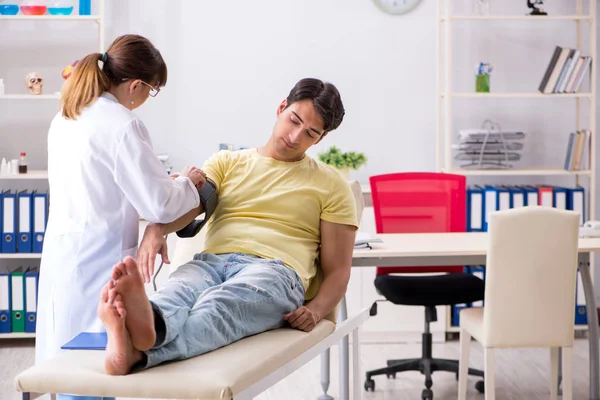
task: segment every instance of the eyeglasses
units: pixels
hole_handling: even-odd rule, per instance
[[[153,86],[143,81],[140,81],[144,84],[149,87],[150,87],[149,95],[152,97],[155,97],[160,92],[160,88],[158,87]]]
[[[158,87],[153,86],[147,83],[142,80],[140,80],[144,85],[148,86],[151,90],[150,89],[149,94],[152,98],[153,97],[157,96],[160,91],[160,88]],[[133,78],[122,78],[122,83]]]

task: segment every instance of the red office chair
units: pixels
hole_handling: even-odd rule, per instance
[[[422,358],[399,360],[387,360],[387,367],[366,372],[365,390],[374,390],[375,383],[372,377],[378,375],[395,376],[398,371],[419,371],[425,375],[425,388],[422,393],[422,400],[433,399],[431,374],[435,371],[445,371],[454,372],[458,378],[458,360],[432,359],[432,336],[430,332],[430,323],[437,321],[436,306],[469,303],[484,299],[485,283],[475,275],[463,273],[463,266],[444,267],[378,267],[374,284],[381,295],[394,304],[425,306],[425,331],[422,336]],[[464,176],[438,173],[396,173],[369,177],[370,181],[377,233],[466,232],[466,180]],[[447,274],[420,276],[397,276],[392,273],[423,273],[426,272],[438,272]],[[479,370],[469,369],[469,374],[483,377],[483,372]],[[479,391],[483,392],[483,382],[477,382],[476,387]]]

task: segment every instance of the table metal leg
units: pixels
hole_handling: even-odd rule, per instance
[[[557,394],[562,397],[562,388],[561,390],[562,384],[561,386],[562,380],[562,356],[563,350],[562,352],[562,347],[558,347],[558,375],[557,390]]]
[[[599,369],[600,359],[598,319],[595,303],[596,304],[590,269],[590,258],[589,253],[580,253],[579,258],[579,268],[585,295],[588,325],[589,332],[588,336],[589,340],[589,354],[590,370],[589,374],[590,384],[590,400],[600,400],[600,376]]]
[[[349,390],[350,392],[349,383],[349,337],[345,335],[340,342],[339,357],[339,375],[340,373],[339,396],[339,400],[349,400]],[[346,298],[345,295],[340,304],[338,319],[341,322],[347,320],[347,309]]]
[[[326,393],[329,387],[330,381],[330,350],[329,348],[322,353],[321,358],[321,385],[323,390],[323,394],[317,400],[333,400],[334,398]]]
[[[359,326],[352,332],[353,344],[353,372],[352,376],[353,382],[353,400],[361,400],[362,388],[359,380],[360,370],[360,349]]]

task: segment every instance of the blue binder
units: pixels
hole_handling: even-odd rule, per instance
[[[39,274],[36,272],[26,272],[25,277],[25,332],[34,333],[36,332],[37,311],[38,297],[38,288]]]
[[[12,333],[11,314],[11,299],[12,299],[10,274],[4,273],[0,273],[0,333]]]
[[[526,206],[526,195],[525,191],[521,188],[516,186],[503,186],[508,190],[510,194],[510,208],[518,208]]]
[[[61,347],[61,349],[72,350],[105,350],[107,343],[107,333],[101,333],[81,332],[68,342]]]
[[[16,223],[17,213],[16,194],[7,191],[2,194],[3,224],[2,241],[1,245],[2,249],[2,253],[16,253],[17,249],[16,242],[16,230],[17,228]]]
[[[524,185],[526,186],[521,186],[517,185],[516,187],[522,190],[525,194],[525,206],[535,206],[539,204],[539,193],[538,189],[532,186]]]
[[[565,188],[561,187],[551,186],[551,187],[553,191],[553,204],[555,208],[562,209],[567,209],[568,206],[567,191]]]
[[[18,225],[17,234],[18,239],[17,246],[17,253],[32,253],[32,194],[24,191],[17,194]]]
[[[32,230],[33,234],[32,241],[32,251],[35,253],[40,253],[42,252],[48,216],[48,193],[40,193],[34,192],[32,201],[33,203],[32,207],[33,213],[33,225]]]
[[[580,213],[580,227],[586,221],[585,208],[585,195],[583,187],[579,187],[575,188],[567,188],[567,209],[575,211]]]
[[[490,213],[498,210],[498,198],[497,189],[492,186],[486,185],[484,189],[483,216],[484,214],[484,231],[487,232],[488,230],[488,221]]]
[[[476,185],[467,189],[467,232],[482,232],[484,229],[484,210],[483,206],[484,204],[484,191],[482,187]]]
[[[588,325],[587,314],[587,306],[581,276],[579,269],[577,271],[576,298],[575,313],[575,325]]]
[[[462,304],[452,305],[452,309],[451,326],[460,326],[460,311],[466,308],[468,308],[467,304]]]

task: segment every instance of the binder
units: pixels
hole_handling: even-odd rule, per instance
[[[495,187],[497,186],[486,185],[484,190],[485,194],[484,199],[484,231],[488,231],[488,222],[490,213],[498,210],[502,210],[509,209],[511,204],[510,201],[510,192],[505,188],[501,186]]]
[[[584,188],[580,187],[575,188],[568,188],[566,196],[567,196],[567,209],[574,211],[579,212],[580,216],[580,226],[582,226],[586,220],[585,217],[585,203]]]
[[[32,200],[33,204],[33,227],[32,248],[32,252],[36,253],[40,253],[42,252],[48,216],[48,193],[40,193],[34,192]]]
[[[25,312],[24,305],[25,301],[24,288],[24,274],[21,272],[12,272],[11,275],[12,309],[11,313],[12,317],[12,332],[25,332]]]
[[[485,268],[481,267],[472,267],[471,270],[471,274],[479,278],[484,281],[485,281]],[[480,300],[472,303],[472,307],[483,307],[484,305],[484,300]]]
[[[552,187],[553,193],[553,204],[555,208],[560,209],[567,209],[567,192],[565,188],[559,187]]]
[[[499,186],[496,188],[498,196],[497,201],[497,209],[500,210],[506,210],[511,208],[511,196],[510,192],[507,188],[502,186]]]
[[[72,350],[105,350],[107,343],[107,334],[104,332],[99,333],[85,332],[81,332],[68,342],[61,347],[61,349]]]
[[[577,325],[588,325],[587,318],[587,309],[584,291],[581,276],[579,269],[577,271],[576,298],[575,323]]]
[[[18,212],[18,234],[17,253],[31,253],[32,251],[32,198],[31,194],[24,191],[17,194]]]
[[[466,303],[461,303],[463,304],[457,304],[452,306],[452,315],[451,326],[460,326],[460,311],[468,307]]]
[[[3,272],[0,276],[0,333],[12,333],[11,312],[11,294],[10,275]]]
[[[483,205],[484,191],[482,187],[476,185],[467,189],[467,231],[472,232],[481,232],[484,230],[483,213]]]
[[[524,207],[526,204],[526,192],[522,189],[518,187],[514,186],[512,186],[508,188],[510,193],[511,199],[510,198],[511,208],[517,208]]]
[[[539,199],[539,205],[542,206],[550,207],[554,207],[554,198],[553,187],[540,186],[538,187]]]
[[[539,205],[539,196],[538,189],[532,186],[524,185],[526,186],[515,186],[518,188],[522,190],[525,194],[525,206]]]
[[[2,253],[16,253],[17,248],[16,247],[16,195],[7,191],[2,194],[3,223],[2,236]]]
[[[491,186],[486,186],[484,190],[483,214],[484,216],[484,231],[487,232],[488,228],[489,215],[493,212],[498,210],[498,198],[497,189]]]
[[[25,273],[25,332],[34,333],[36,332],[37,310],[38,286],[39,274],[36,272]]]

